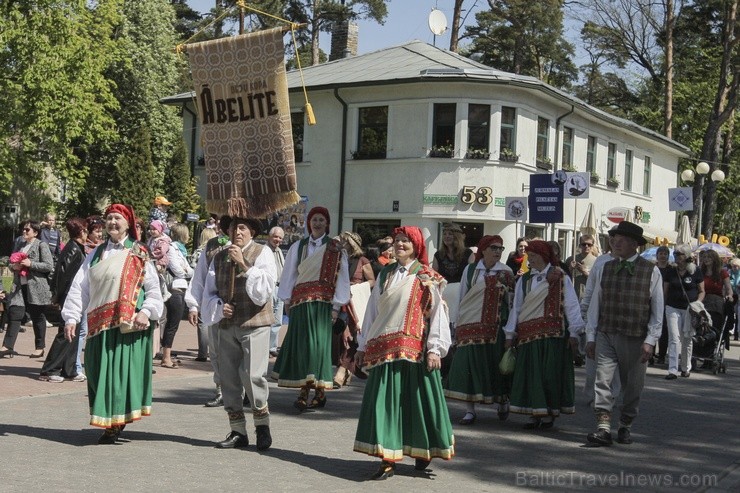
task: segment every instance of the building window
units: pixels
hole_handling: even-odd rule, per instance
[[[501,114],[501,121],[500,150],[509,149],[515,152],[516,150],[516,108],[503,106]]]
[[[438,157],[452,157],[455,147],[456,103],[438,103],[434,104],[433,117],[433,133],[432,138],[433,154],[435,150],[441,153]]]
[[[304,112],[291,112],[291,120],[293,144],[294,156],[295,162],[303,162],[303,151],[304,129]]]
[[[468,104],[468,152],[482,151],[483,153],[487,154],[489,150],[490,118],[490,105],[474,104]]]
[[[587,171],[592,173],[596,171],[596,154],[597,138],[593,136],[588,136],[587,150],[586,159],[586,171]]]
[[[574,132],[572,128],[568,127],[563,127],[563,136],[562,159],[561,165],[563,169],[574,169],[573,160],[573,154]]]
[[[612,143],[608,144],[607,169],[607,179],[616,179],[616,144]]]
[[[357,151],[353,153],[353,159],[384,159],[386,156],[387,140],[388,118],[388,106],[375,106],[369,107],[359,108],[358,143]]]
[[[644,169],[643,190],[643,194],[647,196],[651,195],[650,194],[651,182],[651,167],[652,165],[650,157],[646,156],[644,159]]]
[[[548,155],[549,141],[549,120],[538,116],[537,128],[536,159],[538,164],[549,164],[550,160]]]
[[[625,154],[624,175],[624,190],[631,191],[633,162],[633,150],[626,150]]]

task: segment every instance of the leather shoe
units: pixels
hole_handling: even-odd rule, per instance
[[[618,429],[617,442],[621,444],[629,444],[633,443],[631,436],[630,430],[627,428],[622,427]]]
[[[218,407],[223,406],[223,398],[222,394],[217,394],[213,399],[208,401],[205,403],[205,407]]]
[[[601,446],[609,446],[613,444],[611,432],[604,430],[598,430],[598,431],[588,434],[587,437],[588,442],[594,444]]]
[[[690,377],[690,372],[682,371],[681,373],[681,377],[685,377],[686,378]]]
[[[431,462],[431,460],[427,460],[419,458],[415,458],[415,470],[420,471],[425,471],[429,466]]]
[[[380,466],[378,470],[371,476],[370,480],[384,480],[391,477],[395,474],[395,463],[383,461]]]
[[[664,378],[667,380],[673,380],[677,379],[677,375],[675,374],[670,373]]]
[[[234,431],[232,431],[226,438],[225,440],[217,443],[216,448],[224,449],[235,448],[245,448],[249,445],[249,441],[247,436]]]
[[[464,417],[459,420],[459,424],[462,425],[470,425],[474,424],[477,418],[477,417],[476,413],[472,412],[467,412]]]
[[[270,431],[269,426],[265,425],[256,426],[256,446],[257,450],[265,450],[269,449],[272,443],[272,439]]]
[[[103,434],[98,438],[98,444],[105,445],[115,444],[122,430],[122,427],[113,426],[115,427],[107,428],[106,429]]]

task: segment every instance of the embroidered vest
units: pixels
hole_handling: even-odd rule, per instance
[[[228,261],[228,250],[223,250],[214,257],[214,268],[216,275],[216,283],[218,295],[224,302],[234,305],[234,314],[232,318],[222,320],[221,324],[237,325],[242,328],[254,328],[272,325],[274,319],[271,298],[263,305],[256,305],[247,294],[245,287],[245,277],[236,277],[238,273],[235,263]],[[244,259],[248,265],[253,265],[265,246],[253,241],[244,251]],[[234,287],[232,295],[232,276],[234,276]]]
[[[548,291],[543,303],[543,316],[517,323],[518,344],[524,344],[543,338],[562,337],[565,329],[563,312],[564,300],[564,273],[560,268],[552,267],[548,270],[546,281],[548,285]],[[522,289],[525,296],[530,292],[532,272],[529,271],[522,276]]]
[[[649,261],[639,256],[635,262],[634,275],[630,275],[625,268],[616,273],[616,267],[619,263],[618,259],[607,262],[604,266],[601,283],[602,292],[598,325],[599,331],[607,333],[617,333],[628,336],[645,337],[647,333],[647,327],[650,316],[650,284],[654,265]]]

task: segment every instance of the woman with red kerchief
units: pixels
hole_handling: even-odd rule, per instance
[[[289,314],[289,325],[279,354],[273,367],[273,377],[278,379],[278,387],[301,388],[294,406],[300,411],[310,408],[323,408],[326,403],[325,390],[333,388],[333,377],[331,351],[333,325],[342,306],[350,301],[350,284],[347,255],[338,240],[330,239],[328,235],[330,220],[329,211],[323,207],[313,207],[308,214],[308,236],[292,244],[286,256],[277,296],[285,301],[285,309]],[[308,398],[311,387],[315,389],[315,395],[309,404]]]
[[[98,441],[99,444],[114,444],[125,425],[150,414],[152,398],[152,327],[162,314],[163,304],[156,270],[148,259],[146,248],[140,243],[135,227],[136,220],[132,207],[114,203],[105,211],[105,224],[109,239],[99,246],[87,257],[75,276],[62,309],[62,317],[65,322],[65,335],[70,342],[75,336],[76,326],[86,314],[88,330],[85,354],[85,367],[88,379],[88,396],[91,419],[89,424],[106,429]]]
[[[359,347],[355,357],[357,365],[363,366],[369,374],[365,388],[354,446],[355,451],[382,458],[379,469],[370,479],[383,480],[394,475],[396,463],[406,455],[416,459],[415,469],[424,471],[434,457],[450,460],[454,455],[454,440],[440,375],[441,358],[445,356],[451,343],[447,310],[442,298],[442,291],[446,283],[445,279],[429,267],[422,233],[417,227],[407,226],[394,229],[394,248],[397,262],[384,268],[376,282],[366,309],[362,332],[358,336]]]
[[[570,279],[563,270],[552,265],[557,259],[546,241],[532,240],[526,248],[530,269],[517,281],[512,309],[504,330],[506,334],[506,348],[516,345],[517,351],[510,398],[510,412],[530,415],[530,421],[525,425],[526,429],[551,428],[559,414],[574,414],[574,383],[573,352],[578,350],[578,335],[586,328],[581,316],[578,299]]]
[[[455,334],[456,351],[450,369],[445,395],[449,398],[466,401],[466,413],[458,423],[462,425],[471,425],[476,421],[475,403],[491,404],[497,402],[499,419],[505,420],[509,413],[508,397],[511,385],[511,377],[499,374],[498,366],[504,352],[505,336],[502,329],[508,318],[510,307],[510,296],[514,283],[513,271],[500,261],[504,249],[502,237],[487,235],[482,237],[477,246],[476,261],[466,267],[461,277],[458,315]]]

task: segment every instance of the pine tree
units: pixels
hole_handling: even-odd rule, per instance
[[[155,188],[153,183],[155,174],[152,160],[150,132],[147,127],[143,126],[138,128],[136,132],[119,159],[116,166],[117,177],[116,186],[111,193],[111,198],[113,202],[126,204],[134,207],[137,217],[146,219],[152,201],[155,195]]]
[[[181,138],[179,142],[176,146],[169,164],[164,171],[164,194],[172,204],[170,210],[181,222],[183,214],[191,212],[188,202],[189,200],[189,190],[191,173],[187,161],[187,150],[184,142]]]

